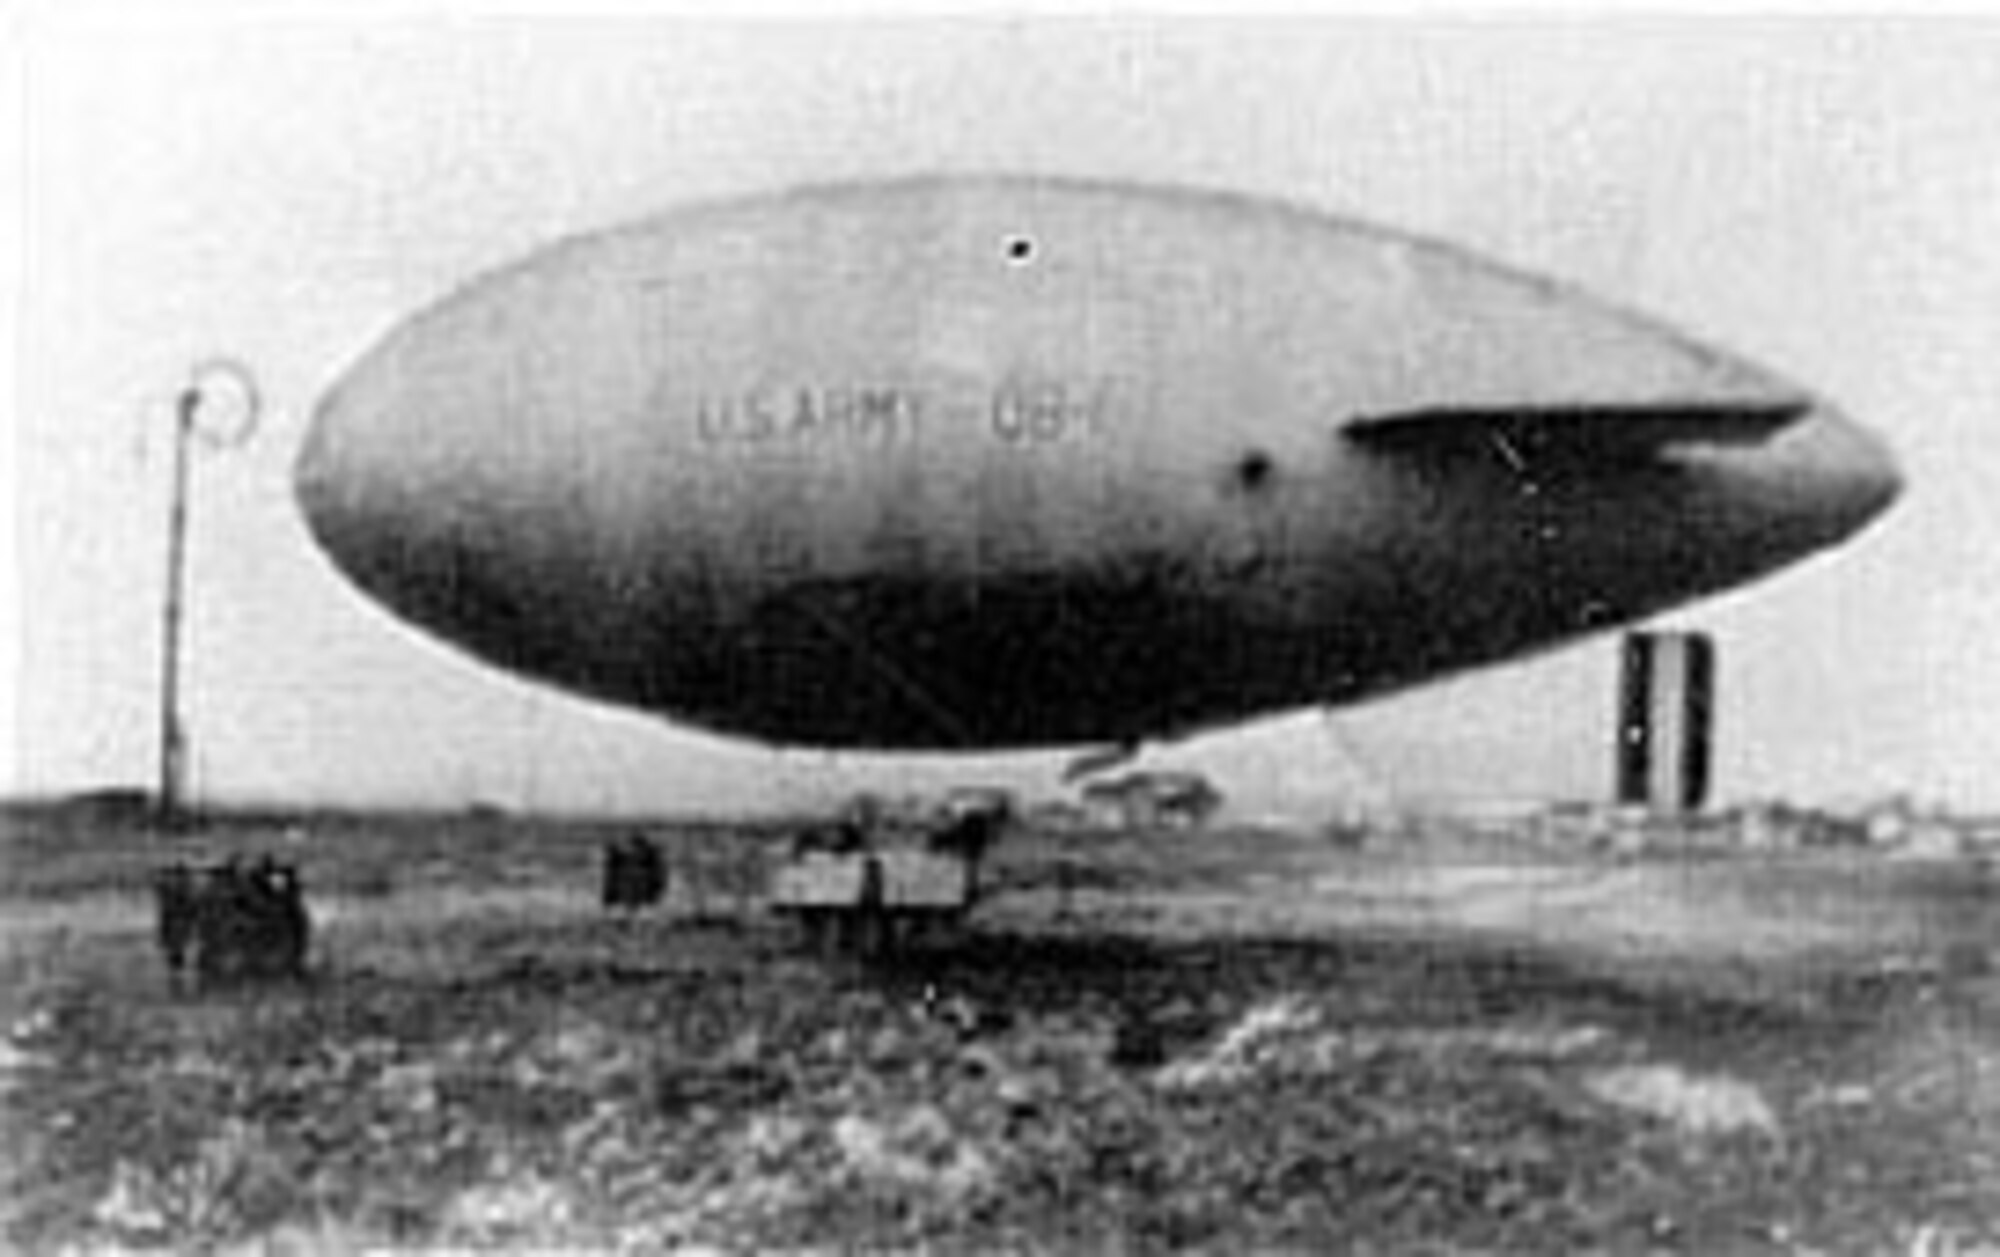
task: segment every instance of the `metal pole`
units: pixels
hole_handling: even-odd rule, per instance
[[[160,822],[169,829],[178,827],[182,819],[186,758],[186,737],[179,710],[180,666],[187,520],[188,516],[189,446],[195,412],[201,401],[199,389],[190,387],[178,396],[175,425],[172,492],[170,503],[166,585],[163,616],[159,783],[157,805]]]

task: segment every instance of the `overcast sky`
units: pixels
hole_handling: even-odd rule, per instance
[[[535,689],[404,628],[348,587],[310,545],[288,495],[288,466],[311,407],[330,380],[397,319],[479,272],[555,238],[699,198],[835,177],[945,169],[1014,170],[1173,181],[1279,196],[1452,239],[1654,312],[1812,386],[1892,440],[1910,478],[1904,502],[1849,546],[1668,621],[1714,631],[1721,646],[1720,793],[1833,800],[1906,790],[1971,806],[2000,807],[2000,25],[1331,22],[696,24],[639,20],[387,23],[143,15],[37,19],[10,28],[6,92],[11,368],[12,584],[4,630],[13,720],[0,790],[151,782],[169,399],[193,360],[223,352],[253,364],[268,407],[254,444],[199,466],[188,701],[199,787],[209,795],[581,808],[794,808],[860,785],[894,789],[998,778],[1052,787],[1056,758],[945,764],[768,752]],[[1609,783],[1615,644],[1602,640],[1549,659],[1325,718],[1307,714],[1194,741],[1155,758],[1208,769],[1252,811],[1354,799],[1603,794]]]

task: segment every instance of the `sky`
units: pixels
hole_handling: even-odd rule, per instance
[[[197,361],[226,354],[252,367],[265,405],[247,446],[201,454],[195,473],[186,703],[203,798],[581,810],[779,811],[823,804],[853,789],[914,790],[993,780],[1053,795],[1060,755],[958,761],[770,751],[564,696],[493,671],[402,625],[347,586],[310,544],[289,495],[288,468],[317,397],[396,321],[477,274],[560,237],[696,200],[828,179],[942,170],[1020,171],[1164,181],[1268,195],[1443,237],[1651,312],[1810,386],[1891,440],[1910,482],[1902,503],[1847,547],[1660,622],[1714,633],[1721,651],[1717,794],[1836,803],[1901,792],[1966,808],[2000,809],[2000,22],[1440,18],[763,20],[341,17],[124,8],[16,17],[4,27],[6,373],[5,518],[0,792],[44,792],[153,781],[170,400]],[[1560,654],[1338,713],[1301,713],[1151,752],[1147,764],[1205,770],[1250,814],[1311,815],[1343,806],[1460,798],[1601,797],[1610,787],[1616,641],[1601,638]]]

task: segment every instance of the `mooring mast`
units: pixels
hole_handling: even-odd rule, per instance
[[[215,359],[197,364],[175,401],[172,484],[169,504],[167,566],[162,622],[162,655],[157,814],[163,827],[176,828],[182,821],[186,782],[187,735],[180,711],[180,681],[184,612],[187,530],[190,511],[190,439],[199,438],[212,449],[226,449],[242,444],[253,432],[261,403],[250,370],[233,360]],[[238,394],[233,419],[226,408],[219,420],[207,404],[216,385],[227,382],[222,394]],[[206,412],[210,417],[206,424],[198,422]]]

